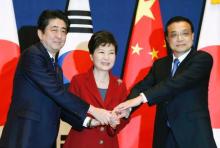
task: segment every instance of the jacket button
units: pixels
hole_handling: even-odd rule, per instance
[[[104,142],[105,141],[101,140],[100,139],[99,144],[103,144]]]
[[[104,127],[100,127],[100,131],[104,132],[103,131],[106,129]]]

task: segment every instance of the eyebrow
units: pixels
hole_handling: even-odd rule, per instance
[[[60,28],[59,26],[53,25],[55,26],[51,26],[50,28]],[[62,30],[63,29],[67,30],[67,27],[61,27]]]
[[[105,50],[106,52],[106,49],[101,48],[97,48],[97,50]],[[111,49],[108,51],[115,51],[115,49]]]
[[[189,29],[185,29],[181,30],[180,32],[187,31],[192,31]],[[172,33],[179,32],[179,31],[176,31],[174,30],[169,33]]]

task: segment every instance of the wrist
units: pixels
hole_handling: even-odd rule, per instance
[[[93,115],[95,107],[91,105],[90,106],[88,112],[89,114]]]
[[[148,101],[146,97],[143,92],[141,93],[140,94],[141,98],[142,96],[142,103],[147,103]]]
[[[140,94],[137,98],[138,102],[138,104],[142,104],[143,103],[143,99],[141,95]]]

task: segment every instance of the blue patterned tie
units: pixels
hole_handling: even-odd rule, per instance
[[[180,62],[177,57],[175,60],[174,58],[172,73],[171,71],[172,77],[173,77],[179,65]]]

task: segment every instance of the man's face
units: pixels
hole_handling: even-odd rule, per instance
[[[43,33],[41,30],[38,30],[38,35],[40,39],[43,44],[51,54],[55,54],[63,47],[66,40],[67,31],[67,27],[64,21],[60,19],[56,18],[57,19],[53,19],[49,20],[49,24],[47,25]]]
[[[189,50],[192,46],[193,45],[194,33],[192,33],[190,24],[184,21],[180,21],[182,22],[175,22],[169,25],[167,29],[168,33],[167,37],[166,38],[168,43],[174,54],[175,55],[178,57],[180,56]]]

